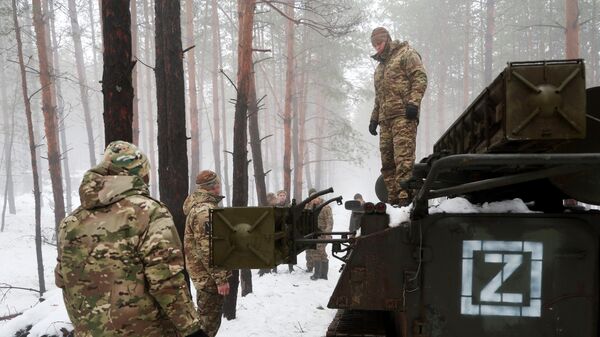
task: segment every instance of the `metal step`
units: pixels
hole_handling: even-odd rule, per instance
[[[348,310],[339,310],[329,327],[326,336],[329,337],[385,337],[389,335],[386,332],[386,324],[387,312]]]

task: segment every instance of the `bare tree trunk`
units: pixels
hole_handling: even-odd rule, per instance
[[[88,0],[88,14],[90,21],[90,30],[92,43],[93,69],[93,78],[94,88],[100,80],[98,73],[98,58],[97,53],[100,48],[97,44],[96,37],[96,22],[94,19],[94,0]],[[103,138],[103,132],[101,132],[103,129],[102,122],[103,124],[102,110],[98,108],[95,108],[96,112],[95,116],[98,124],[97,128],[99,130],[97,139],[98,153],[102,153],[104,143]],[[101,15],[101,9],[99,5],[99,15]],[[101,0],[97,1],[101,6]],[[102,20],[99,20],[99,23],[102,23]]]
[[[221,177],[221,131],[219,105],[219,88],[218,77],[219,71],[218,67],[219,63],[220,37],[219,31],[218,8],[217,0],[212,0],[211,12],[212,46],[212,97],[213,119],[213,152],[215,171]]]
[[[116,140],[132,142],[133,138],[132,122],[133,104],[132,71],[135,63],[131,61],[132,52],[130,4],[130,0],[102,0],[103,42],[104,51],[103,53],[104,67],[102,83],[102,90],[104,97],[104,111],[105,145]]]
[[[220,79],[221,97],[220,101],[221,105],[222,119],[222,132],[223,148],[226,149],[228,148],[228,125],[227,112],[225,104],[225,88],[224,84],[225,80],[222,76]],[[228,205],[231,205],[231,188],[229,170],[229,157],[225,155],[223,162],[223,173],[224,179],[223,179],[225,190],[226,200]],[[221,69],[223,66],[223,62],[222,51],[219,46],[219,65]]]
[[[323,140],[320,136],[317,141],[316,147],[315,166],[315,187],[319,190],[323,189],[323,148]],[[323,112],[324,96],[322,92],[318,90],[317,97],[317,116],[319,116],[317,123],[316,134],[321,135],[325,134],[324,132],[325,120],[322,116],[326,116]]]
[[[200,170],[200,139],[197,97],[196,68],[195,48],[188,51],[187,58],[188,83],[189,89],[189,99],[190,105],[189,110],[191,134],[191,162],[190,183],[189,181],[190,191],[195,185],[195,179]],[[193,0],[185,0],[186,24],[186,37],[187,43],[190,47],[194,45],[194,7]]]
[[[565,51],[566,49],[566,59],[574,59],[579,58],[580,53],[579,48],[579,32],[580,28],[579,21],[579,0],[565,0],[566,26],[565,32],[566,40]]]
[[[249,126],[250,142],[252,153],[252,159],[254,171],[254,177],[258,202],[258,206],[267,206],[267,195],[265,179],[266,175],[265,176],[262,154],[262,141],[260,137],[259,126],[259,117],[258,119],[259,109],[257,99],[256,91],[255,74],[253,69],[251,72],[249,96],[248,101]]]
[[[180,14],[180,0],[155,0],[156,60],[155,75],[156,73],[159,161],[159,186],[161,198],[170,210],[181,240],[183,241],[185,218],[182,207],[188,192],[188,168],[185,100],[185,91],[183,69]]]
[[[4,159],[6,171],[6,178],[4,202],[2,221],[2,232],[4,228],[5,214],[7,204],[8,206],[10,214],[16,214],[16,209],[14,193],[14,187],[12,171],[13,164],[12,159],[15,121],[14,118],[14,113],[15,107],[13,102],[12,111],[12,118],[9,118],[9,113],[8,100],[6,92],[7,86],[3,85],[0,91],[0,98],[3,104],[3,116],[5,136],[4,141],[5,147],[4,152],[6,157]],[[6,61],[3,56],[3,65],[0,66],[0,83],[8,83],[5,72]],[[10,123],[10,132],[8,131]]]
[[[156,120],[154,117],[152,99],[152,81],[154,73],[153,69],[146,69],[146,108],[148,137],[148,153],[151,169],[150,179],[152,183],[150,184],[151,194],[153,196],[158,197],[158,182],[156,152],[156,139],[155,130]],[[151,53],[153,49],[152,38],[153,24],[151,20],[150,10],[148,2],[150,0],[144,0],[144,19],[146,28],[145,33],[145,59],[149,62],[152,55]]]
[[[291,183],[291,157],[292,137],[291,133],[292,111],[292,103],[294,88],[294,33],[295,35],[294,23],[290,20],[286,20],[286,26],[285,30],[286,40],[286,79],[285,92],[284,115],[284,146],[283,173],[284,189],[287,193],[290,197]],[[286,15],[292,19],[294,16],[294,0],[288,0],[289,4],[286,8]]]
[[[33,182],[33,189],[35,208],[35,236],[36,254],[38,278],[40,296],[46,291],[44,273],[42,250],[41,227],[41,196],[37,163],[37,149],[35,141],[31,105],[29,98],[25,63],[24,62],[23,51],[21,37],[21,31],[18,20],[17,13],[17,7],[16,0],[12,0],[12,14],[13,18],[21,77],[22,95],[26,114],[29,143]]]
[[[50,71],[50,65],[48,61],[48,51],[46,39],[46,31],[43,19],[40,0],[33,0],[32,4],[34,21],[34,26],[36,34],[36,42],[38,50],[38,54],[40,77],[40,82],[42,90],[42,98],[45,132],[48,151],[48,156],[49,170],[53,193],[55,221],[55,230],[60,222],[65,216],[65,210],[62,181],[60,148],[57,129],[58,120],[54,103],[54,88]]]
[[[487,18],[486,22],[485,39],[484,46],[485,44],[484,65],[484,79],[487,86],[490,82],[491,84],[493,73],[493,52],[494,46],[493,46],[495,30],[495,0],[487,0],[487,4],[486,8]]]
[[[306,53],[302,62],[302,69],[298,84],[298,99],[296,99],[294,105],[298,108],[295,109],[294,128],[294,133],[298,135],[294,137],[295,157],[294,164],[294,197],[297,200],[302,200],[303,182],[304,171],[305,139],[306,106],[308,75],[308,69],[310,53]],[[304,36],[303,49],[307,49],[308,31],[305,27],[304,32]]]
[[[66,201],[66,208],[67,212],[71,212],[72,208],[72,190],[70,168],[69,151],[67,142],[64,107],[64,99],[62,93],[61,81],[57,78],[55,78],[56,95],[57,101],[56,100],[57,115],[59,119],[59,134],[63,160],[62,162],[64,174]],[[60,74],[60,64],[58,54],[58,41],[56,31],[55,32],[54,0],[50,0],[44,4],[51,8],[44,7],[46,17],[50,20],[50,28],[47,24],[45,28],[51,32],[51,37],[50,46],[52,51],[48,54],[50,64],[53,64],[53,73]]]
[[[471,13],[471,1],[467,1],[465,12],[465,36],[463,48],[463,75],[463,108],[467,107],[470,101],[469,92],[469,84],[470,56],[470,42],[471,37],[470,35]]]
[[[75,58],[79,84],[80,94],[83,112],[87,135],[90,166],[96,166],[95,146],[95,142],[92,124],[87,82],[81,37],[81,31],[78,20],[77,8],[75,0],[68,0],[69,13],[71,25],[71,33],[74,44],[75,52]]]
[[[255,2],[254,0],[238,0],[238,15],[239,19],[238,30],[238,60],[237,83],[237,94],[235,108],[233,152],[233,178],[232,207],[244,207],[248,205],[248,161],[247,140],[248,122],[247,117],[251,86],[252,60],[252,38]],[[229,280],[232,290],[225,300],[223,311],[226,318],[230,320],[236,318],[236,311],[238,280],[238,273],[233,273]],[[242,270],[242,295],[252,292],[251,283],[251,274],[248,278],[249,271]]]
[[[138,88],[138,67],[134,66],[132,70],[133,103],[132,110],[132,139],[134,144],[139,145],[140,134],[139,95],[140,91]],[[137,58],[139,50],[138,49],[138,30],[139,32],[137,16],[137,0],[131,0],[130,6],[131,12],[131,35],[132,57]],[[75,0],[68,0],[71,1]]]

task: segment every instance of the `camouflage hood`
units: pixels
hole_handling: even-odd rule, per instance
[[[149,195],[147,184],[138,175],[129,175],[127,171],[123,169],[106,162],[104,162],[99,165],[86,172],[79,189],[80,199],[81,204],[84,209],[91,209],[108,206],[132,195]]]
[[[225,197],[215,195],[203,189],[197,189],[195,192],[188,196],[184,203],[183,208],[186,217],[194,207],[198,207],[201,204],[206,203],[210,203],[216,205]]]

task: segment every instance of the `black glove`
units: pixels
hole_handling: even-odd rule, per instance
[[[197,331],[185,337],[208,337],[208,335],[201,329]]]
[[[419,112],[419,108],[417,106],[412,104],[408,104],[406,107],[406,118],[409,120],[413,120],[418,119]]]
[[[376,136],[378,134],[376,130],[377,128],[378,122],[374,120],[371,120],[369,126],[369,132],[374,136]]]

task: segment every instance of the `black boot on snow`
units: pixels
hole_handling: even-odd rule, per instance
[[[327,280],[328,278],[328,268],[329,264],[328,260],[324,261],[323,261],[320,263],[321,267],[319,278],[322,279]]]
[[[321,262],[315,262],[314,265],[314,274],[309,278],[312,280],[317,280],[320,278],[321,274]]]

